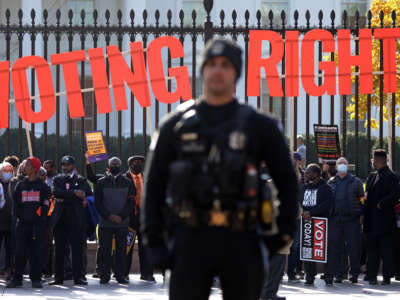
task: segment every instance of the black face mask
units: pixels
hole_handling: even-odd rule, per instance
[[[138,174],[143,172],[143,165],[141,164],[136,164],[132,166],[132,171],[134,174]]]
[[[116,175],[120,173],[121,171],[121,167],[119,166],[110,166],[110,173],[115,176]]]

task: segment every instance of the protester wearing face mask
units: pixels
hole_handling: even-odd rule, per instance
[[[115,270],[116,280],[121,284],[127,284],[128,280],[125,277],[127,238],[129,220],[129,216],[134,207],[134,197],[136,194],[136,190],[126,177],[121,174],[122,168],[122,164],[120,159],[116,157],[111,157],[108,162],[110,174],[98,180],[95,189],[95,205],[100,216],[99,227],[99,237],[101,261],[100,270],[100,284],[107,284],[111,276],[112,254],[112,244],[113,234],[115,237],[115,251],[116,255]]]
[[[143,172],[145,161],[145,157],[138,155],[136,155],[129,158],[128,161],[129,170],[125,174],[126,178],[128,178],[133,186],[135,186],[137,193],[135,197],[135,207],[133,211],[130,215],[130,227],[134,229],[137,234],[138,244],[138,249],[140,268],[140,279],[146,281],[155,282],[155,279],[153,275],[153,269],[146,255],[146,251],[144,249],[142,241],[142,236],[139,231],[140,227],[140,211],[141,197],[143,189]],[[128,261],[125,274],[127,278],[131,267],[134,245],[130,250],[128,254]]]
[[[20,161],[18,157],[14,155],[12,155],[4,158],[3,162],[6,162],[12,165],[13,171],[13,177],[17,175],[18,168],[20,163]]]
[[[364,193],[362,181],[357,177],[349,173],[348,168],[349,164],[345,157],[341,157],[336,162],[337,175],[330,179],[328,183],[334,191],[334,199],[332,207],[332,216],[330,219],[330,242],[336,246],[332,248],[332,254],[330,258],[332,261],[332,266],[336,267],[335,273],[336,277],[335,283],[341,283],[343,279],[348,274],[341,274],[341,258],[343,249],[342,245],[346,242],[350,261],[350,283],[357,283],[360,270],[361,248],[361,225],[363,221],[363,213]]]
[[[52,217],[51,224],[54,229],[55,245],[55,281],[50,283],[50,285],[62,285],[64,280],[64,264],[66,244],[69,241],[71,245],[72,253],[72,264],[74,285],[87,285],[87,281],[82,278],[82,240],[83,234],[82,230],[85,216],[83,203],[85,202],[86,196],[92,195],[91,189],[86,179],[81,176],[76,174],[75,167],[75,159],[71,156],[64,156],[62,159],[62,174],[53,179],[53,193],[55,200],[55,205]]]
[[[305,173],[305,184],[303,188],[303,195],[302,204],[303,212],[302,217],[307,220],[311,219],[311,217],[329,217],[330,210],[333,199],[333,192],[331,188],[321,177],[321,168],[316,164],[311,164],[307,166]],[[313,262],[304,262],[305,276],[305,285],[313,285],[316,274],[316,264]],[[327,285],[332,285],[333,281],[333,274],[326,272],[325,275],[325,281]],[[328,253],[330,243],[328,241]],[[327,271],[331,270],[327,267]],[[328,259],[328,265],[329,263],[329,257]],[[328,236],[329,238],[329,231]]]
[[[8,192],[10,181],[12,177],[13,173],[13,166],[9,163],[5,162],[0,164],[0,245],[4,244],[5,256],[5,268],[6,272],[9,272],[11,259],[10,260],[11,254],[11,236],[12,214],[12,205],[10,197]]]

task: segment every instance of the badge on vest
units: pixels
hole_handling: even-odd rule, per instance
[[[219,200],[215,200],[213,204],[213,208],[210,212],[210,218],[209,225],[212,226],[223,227],[227,227],[228,225],[228,213],[220,210],[220,202]]]
[[[244,134],[243,133],[238,131],[235,131],[231,133],[229,137],[229,145],[231,149],[236,150],[240,150],[244,149],[245,145],[246,138]]]

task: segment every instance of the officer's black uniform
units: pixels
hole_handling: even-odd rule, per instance
[[[367,236],[367,255],[368,259],[367,264],[368,278],[370,282],[375,281],[377,276],[380,259],[383,260],[382,270],[384,281],[389,282],[392,275],[394,259],[393,254],[393,236],[396,229],[396,224],[395,211],[394,207],[399,197],[399,182],[397,176],[386,166],[373,173],[368,177],[366,185],[367,198],[365,202],[364,211],[365,218],[364,225],[364,231]],[[379,204],[381,209],[376,206]]]
[[[74,175],[59,174],[54,180],[53,196],[57,199],[62,199],[62,202],[56,201],[52,217],[51,224],[54,229],[55,243],[55,282],[62,283],[64,279],[64,260],[66,244],[68,241],[71,243],[72,253],[73,278],[76,283],[81,280],[82,272],[82,239],[83,233],[82,229],[85,216],[83,204],[83,200],[75,195],[75,190],[84,190],[87,196],[92,194],[91,189],[86,179],[80,175],[72,174]]]
[[[50,188],[38,178],[34,181],[30,181],[26,178],[18,183],[13,194],[15,206],[14,210],[17,218],[16,237],[15,271],[13,279],[17,287],[22,281],[22,277],[26,262],[25,258],[27,255],[31,267],[30,276],[32,283],[40,283],[41,279],[41,274],[43,247],[43,239],[47,215],[51,193]]]
[[[171,238],[172,250],[170,292],[170,299],[208,299],[214,275],[219,276],[225,299],[246,300],[259,299],[264,278],[263,255],[262,246],[257,230],[259,222],[257,217],[259,200],[257,196],[247,198],[245,192],[248,181],[252,175],[257,182],[258,176],[250,168],[260,169],[263,160],[266,164],[278,190],[281,202],[278,222],[280,233],[292,236],[296,229],[297,203],[297,179],[287,145],[276,121],[269,117],[259,114],[248,106],[242,105],[235,99],[225,105],[213,107],[201,99],[195,103],[191,101],[183,104],[165,120],[158,133],[154,136],[150,147],[151,151],[145,173],[145,193],[142,208],[142,227],[152,261],[159,263],[158,258],[166,254],[163,235],[166,224],[165,210],[172,209],[173,221]],[[240,57],[240,49],[228,42],[219,42],[217,48],[208,53],[215,56],[229,56],[232,62],[232,55],[226,52],[235,48],[235,57]]]

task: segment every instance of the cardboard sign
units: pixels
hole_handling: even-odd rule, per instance
[[[320,125],[314,124],[314,134],[317,151],[317,157],[324,159],[338,159],[341,155],[339,136],[338,125]]]
[[[89,162],[93,163],[96,162],[103,161],[108,159],[108,155],[105,146],[103,138],[102,131],[94,131],[90,132],[86,132],[85,135],[86,142],[89,155]]]
[[[311,220],[305,220],[303,217],[301,221],[300,244],[300,260],[306,261],[326,263],[327,261],[328,237],[328,219],[319,217],[312,217]]]

